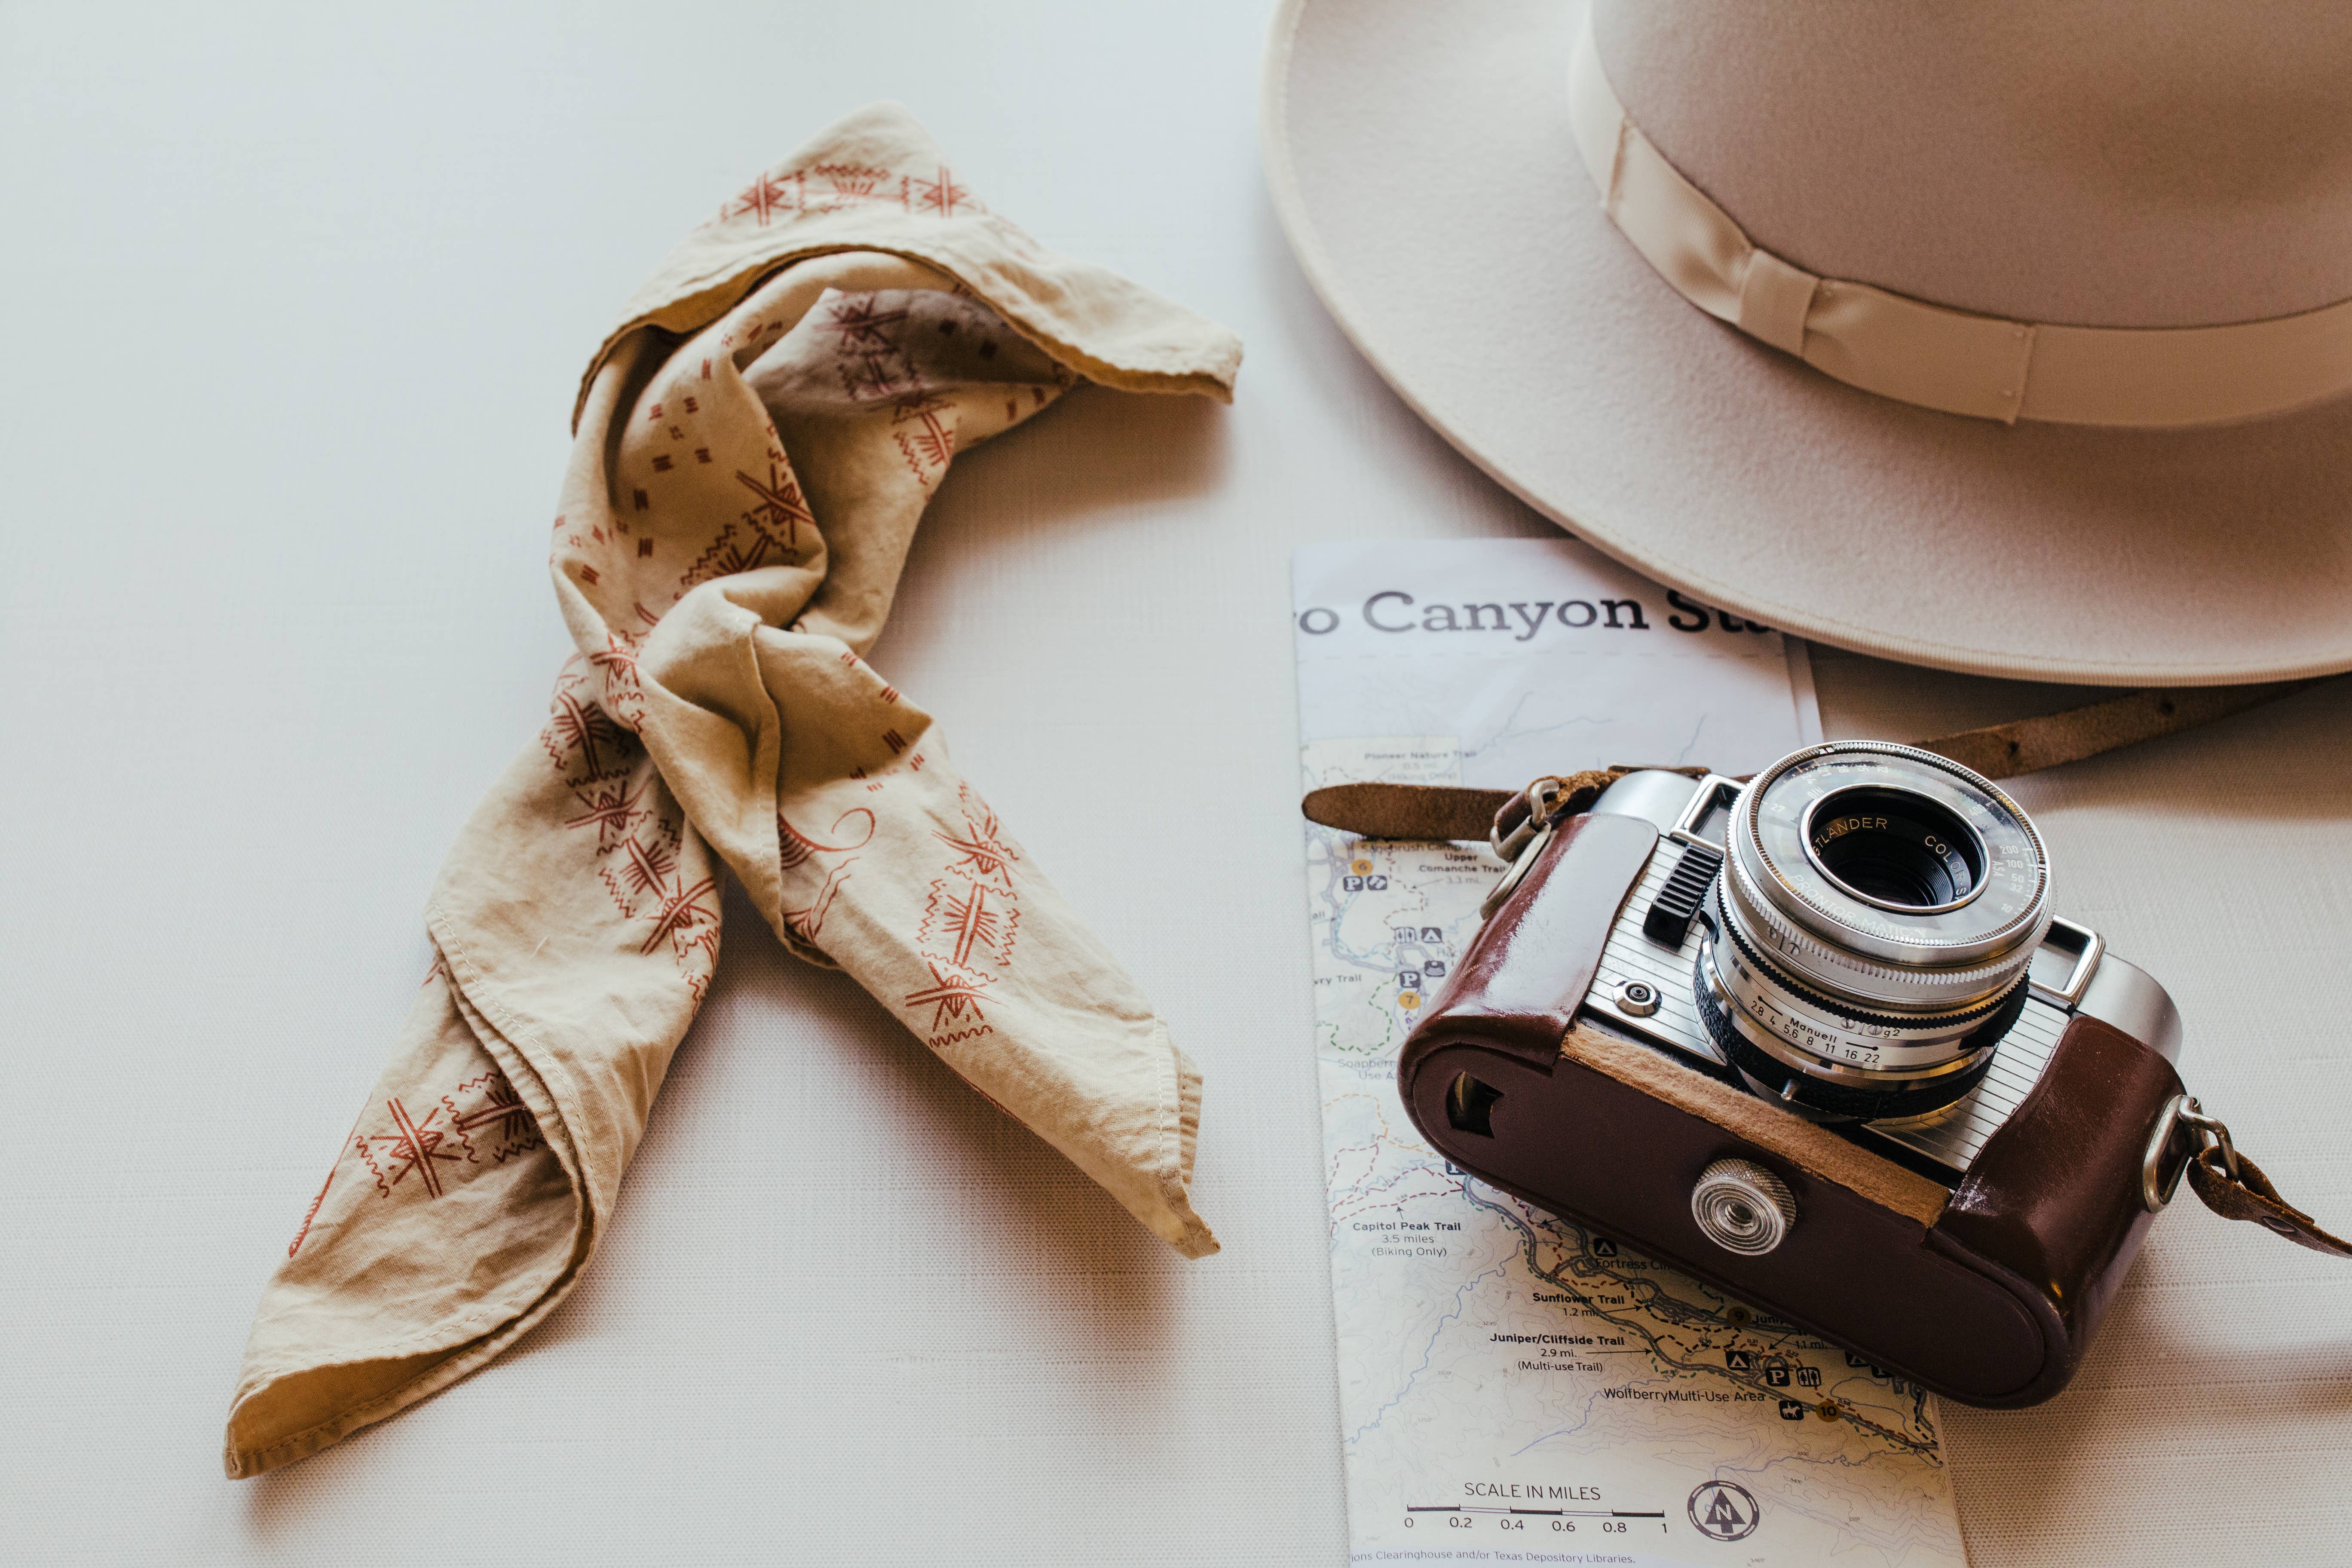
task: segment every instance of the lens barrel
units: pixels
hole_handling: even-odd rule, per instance
[[[2051,923],[2049,870],[2042,841],[2023,812],[1987,779],[1935,753],[1885,742],[1843,742],[1796,752],[1755,777],[1735,804],[1694,980],[1698,1009],[1720,1047],[1759,1091],[1815,1116],[1838,1119],[1920,1116],[1953,1102],[1974,1088],[2026,999],[2026,967]]]

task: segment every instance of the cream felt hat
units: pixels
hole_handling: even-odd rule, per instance
[[[1704,602],[1837,646],[1959,671],[2086,683],[2189,685],[2279,679],[2352,669],[2352,8],[2312,0],[2044,0],[1958,5],[1643,0],[1287,0],[1276,24],[1264,88],[1264,147],[1276,205],[1307,274],[1348,333],[1414,409],[1501,483],[1577,535]]]

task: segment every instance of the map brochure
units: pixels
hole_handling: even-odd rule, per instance
[[[1944,1567],[1966,1563],[1931,1395],[1744,1303],[1468,1177],[1423,1143],[1405,1117],[1393,1079],[1401,1040],[1476,931],[1480,899],[1505,868],[1483,846],[1373,842],[1309,824],[1306,849],[1346,1477],[1353,1562]],[[1516,787],[1538,775],[1628,761],[1747,773],[1821,735],[1804,646],[1650,582],[1564,538],[1462,542],[1355,542],[1303,548],[1294,560],[1295,623],[1306,786],[1372,780]]]

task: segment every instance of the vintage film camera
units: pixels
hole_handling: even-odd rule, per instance
[[[1496,845],[1514,863],[1448,987],[1415,1026],[1400,1056],[1399,1088],[1414,1124],[1448,1160],[1485,1181],[1642,1249],[1942,1394],[1980,1406],[2028,1405],[2063,1389],[2196,1143],[2176,1072],[2179,1019],[2165,990],[2083,926],[2054,917],[2044,845],[2024,813],[1990,782],[1940,755],[1898,744],[1851,742],[1808,747],[1748,782],[1644,770],[1617,779],[1582,814],[1564,815],[1541,784],[1529,792],[1526,821]]]

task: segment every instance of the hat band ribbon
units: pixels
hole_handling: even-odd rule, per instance
[[[1846,384],[1883,396],[1947,412],[2014,424],[2019,419],[2084,426],[2168,427],[2243,420],[2299,406],[2352,390],[2352,300],[2294,315],[2227,325],[2156,329],[2093,328],[2023,322],[1954,310],[1853,281],[1819,277],[1753,245],[1735,221],[1679,173],[1629,119],[1599,62],[1589,12],[1570,73],[1572,132],[1610,217],[1659,275],[1700,310]]]

